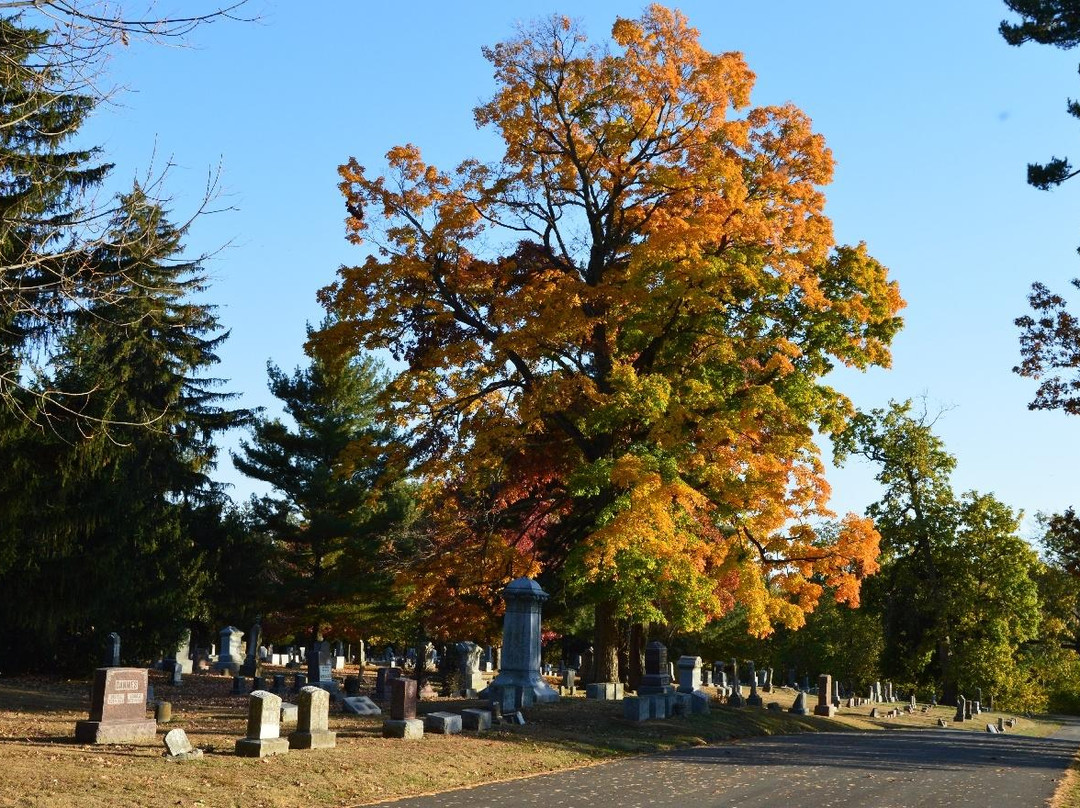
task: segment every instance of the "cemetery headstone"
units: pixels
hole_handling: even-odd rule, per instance
[[[178,660],[167,661],[166,671],[170,677],[170,684],[175,687],[178,687],[182,685],[182,678],[183,666]]]
[[[166,750],[164,754],[167,760],[178,761],[200,759],[203,754],[202,749],[194,748],[183,729],[175,728],[164,735],[163,742]]]
[[[530,689],[535,700],[542,703],[558,701],[559,695],[539,674],[541,645],[540,638],[542,604],[548,599],[548,595],[533,579],[519,578],[508,584],[503,594],[506,605],[503,628],[501,668],[489,687],[498,687],[511,685]]]
[[[819,676],[818,691],[818,703],[814,709],[814,714],[819,716],[832,717],[836,714],[836,708],[832,702],[832,677],[828,674],[823,674]]]
[[[769,693],[774,692],[773,677],[774,674],[772,666],[766,669],[765,691]]]
[[[328,722],[330,695],[325,689],[313,686],[307,686],[301,690],[298,702],[297,730],[288,736],[288,745],[290,749],[302,749],[331,748],[336,746],[336,733],[328,730]]]
[[[746,706],[746,701],[741,692],[741,684],[739,676],[738,665],[737,660],[732,659],[730,664],[731,676],[731,693],[728,699],[729,706],[742,707]]]
[[[261,619],[257,617],[248,636],[247,651],[243,662],[239,671],[241,675],[254,677],[258,672],[259,665],[258,652],[261,635]]]
[[[297,704],[282,701],[280,711],[280,722],[281,726],[287,725],[293,725],[297,724],[299,716],[299,709]]]
[[[309,684],[314,685],[325,682],[332,681],[332,657],[328,642],[322,641],[315,641],[307,648],[307,672]]]
[[[641,679],[637,692],[639,696],[672,693],[671,679],[668,672],[667,648],[657,640],[647,644],[645,650],[645,672]]]
[[[376,682],[374,696],[378,701],[385,701],[389,699],[391,695],[391,681],[398,678],[401,678],[404,672],[401,668],[395,667],[380,667],[376,672]]]
[[[463,730],[470,730],[479,732],[490,729],[492,725],[492,713],[487,710],[473,708],[463,709],[461,716],[461,724]]]
[[[700,657],[685,655],[678,658],[679,683],[678,691],[684,693],[692,693],[701,689],[702,683],[701,679],[702,661]]]
[[[117,632],[107,634],[103,662],[104,667],[120,667],[120,637]]]
[[[966,700],[964,696],[960,695],[957,700],[957,710],[953,720],[959,723],[965,721],[967,717],[966,712]]]
[[[76,722],[75,737],[78,742],[93,744],[138,743],[154,740],[156,733],[156,721],[146,718],[148,685],[146,669],[109,667],[96,669],[91,694],[91,706],[88,719]]]
[[[347,696],[342,699],[342,709],[346,712],[357,715],[381,715],[382,709],[366,696]]]
[[[176,647],[165,659],[166,663],[174,662],[180,665],[182,674],[191,674],[193,670],[194,665],[190,639],[191,636],[190,631],[185,631],[178,642]],[[165,669],[168,672],[172,672],[172,668],[167,665]]]
[[[390,680],[391,693],[390,716],[392,720],[400,720],[416,718],[417,704],[417,680],[406,678],[397,678]]]
[[[798,715],[807,715],[809,712],[806,705],[806,691],[799,691],[794,701],[792,707],[788,709],[790,713]]]
[[[228,672],[234,675],[238,674],[245,658],[241,652],[241,639],[244,633],[239,629],[232,626],[227,626],[220,631],[220,651],[217,662],[214,667],[219,672]]]
[[[460,714],[439,711],[426,714],[424,721],[424,729],[435,734],[460,734],[462,727],[462,722]]]
[[[463,695],[473,699],[486,685],[480,669],[480,662],[482,650],[478,645],[472,642],[458,642],[456,646],[460,668],[459,673]]]
[[[758,678],[755,669],[755,665],[753,661],[748,661],[748,674],[750,682],[750,693],[746,700],[747,706],[761,707],[764,701],[758,692]]]
[[[249,695],[249,705],[247,729],[247,736],[236,741],[235,752],[237,756],[259,758],[287,752],[290,748],[288,739],[280,737],[280,713],[282,701],[280,697],[266,691],[255,691]]]
[[[571,696],[576,695],[577,690],[576,685],[576,677],[577,671],[573,668],[567,668],[563,673],[562,689],[564,691],[563,695]]]

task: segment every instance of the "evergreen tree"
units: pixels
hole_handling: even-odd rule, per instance
[[[382,561],[386,544],[407,518],[411,503],[405,486],[394,478],[384,450],[393,437],[390,429],[376,422],[376,399],[385,382],[375,360],[354,355],[336,363],[314,358],[309,366],[288,375],[269,362],[269,388],[283,403],[293,427],[278,419],[261,419],[255,425],[251,440],[241,442],[241,453],[232,455],[234,464],[243,474],[271,485],[274,493],[251,501],[251,516],[256,529],[267,533],[277,546],[276,614],[269,618],[282,629],[319,638],[332,627],[340,636],[388,605],[391,579]]]
[[[22,552],[0,587],[13,627],[32,628],[42,659],[63,645],[83,642],[69,663],[90,660],[102,634],[119,630],[132,658],[148,658],[171,643],[199,610],[199,595],[207,580],[201,551],[190,530],[202,511],[220,501],[221,493],[207,476],[215,461],[214,435],[244,422],[249,414],[224,406],[231,394],[216,391],[221,382],[204,374],[218,360],[214,352],[223,339],[212,307],[194,299],[206,289],[200,266],[177,259],[184,231],[168,222],[164,211],[137,187],[122,198],[106,239],[90,256],[95,266],[112,280],[96,300],[73,315],[71,331],[63,337],[51,381],[59,391],[93,391],[45,408],[51,430],[35,433],[54,465],[32,468],[24,483],[35,501],[48,504],[27,539],[36,542],[37,553]]]
[[[47,31],[24,26],[20,16],[0,17],[0,146],[0,398],[19,407],[18,391],[23,388],[27,369],[44,341],[58,331],[69,301],[94,282],[94,275],[76,233],[82,222],[81,199],[100,184],[111,166],[99,163],[99,150],[73,148],[71,142],[96,104],[94,97],[72,89],[68,69],[56,56],[56,45]]]

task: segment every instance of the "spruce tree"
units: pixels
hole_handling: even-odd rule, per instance
[[[24,26],[20,16],[0,18],[0,144],[0,398],[17,405],[16,393],[24,384],[28,364],[46,339],[55,335],[72,300],[85,294],[96,280],[78,233],[84,215],[79,206],[85,194],[99,186],[111,166],[101,163],[98,149],[77,148],[71,144],[96,104],[95,97],[71,89],[70,67],[57,59],[55,43],[47,31]]]
[[[308,367],[288,375],[269,362],[269,389],[282,401],[293,426],[280,419],[259,419],[249,441],[241,441],[241,453],[232,455],[234,464],[243,474],[272,485],[273,493],[250,501],[253,523],[272,538],[278,550],[275,621],[283,628],[318,639],[331,628],[340,635],[388,605],[390,579],[380,562],[389,535],[401,526],[409,511],[409,495],[388,469],[385,450],[393,432],[376,421],[376,398],[385,382],[374,359],[355,355],[340,363],[313,359]]]
[[[207,286],[199,265],[178,259],[184,230],[171,224],[162,208],[137,187],[122,198],[105,239],[90,257],[96,270],[112,279],[95,301],[73,315],[71,329],[63,338],[50,382],[58,391],[70,393],[46,408],[50,430],[37,433],[53,468],[38,468],[26,482],[44,513],[27,539],[38,543],[39,553],[24,553],[2,582],[13,626],[33,629],[42,659],[64,644],[80,648],[69,661],[76,666],[90,658],[102,634],[119,630],[132,657],[148,658],[171,643],[197,613],[208,574],[191,528],[205,509],[220,509],[221,492],[208,476],[215,459],[214,435],[244,422],[249,413],[225,406],[231,395],[217,390],[221,383],[205,374],[218,361],[215,351],[226,335],[220,331],[213,307],[197,300]]]

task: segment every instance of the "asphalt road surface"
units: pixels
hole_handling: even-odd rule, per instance
[[[676,808],[916,808],[920,806],[1044,806],[1080,744],[1080,727],[1070,725],[1049,739],[953,730],[892,730],[864,733],[824,733],[761,738],[632,758],[585,768],[379,804],[398,808],[638,808],[669,806]]]

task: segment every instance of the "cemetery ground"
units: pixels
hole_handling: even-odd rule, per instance
[[[427,734],[419,742],[381,737],[383,716],[363,717],[332,711],[330,729],[337,731],[336,748],[300,751],[263,759],[239,758],[233,753],[235,741],[245,735],[247,695],[231,695],[231,677],[208,674],[187,675],[181,687],[170,687],[162,673],[149,674],[157,697],[172,702],[172,721],[159,726],[156,744],[103,746],[78,744],[74,739],[75,722],[86,717],[89,700],[89,682],[39,678],[0,678],[0,806],[243,806],[247,808],[303,805],[307,808],[357,805],[584,766],[635,753],[656,752],[714,742],[758,736],[838,730],[882,730],[892,727],[936,727],[938,717],[951,722],[953,707],[894,718],[869,719],[869,707],[840,711],[834,719],[754,709],[734,709],[715,705],[709,714],[635,723],[623,719],[620,703],[588,700],[578,696],[527,709],[525,726],[499,725],[488,732],[446,736]],[[200,761],[168,762],[162,756],[161,736],[175,726],[184,729],[193,743],[207,752]],[[419,713],[482,706],[476,699],[421,700]],[[1057,728],[1055,721],[1019,718],[1014,733],[1044,736]],[[982,732],[999,714],[985,714],[956,730]],[[794,698],[794,691],[784,689],[764,697],[787,708]]]

